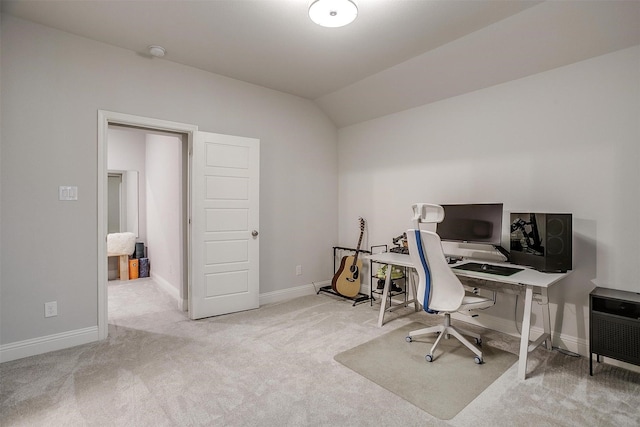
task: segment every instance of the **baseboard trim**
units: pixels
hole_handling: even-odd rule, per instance
[[[97,326],[85,328],[41,337],[8,344],[0,345],[0,363],[6,362],[98,341],[99,337]],[[277,303],[303,296],[314,295],[320,287],[328,285],[332,282],[328,280],[303,285],[291,288],[260,294],[260,305]],[[477,318],[473,318],[455,313],[451,316],[457,320],[504,333],[519,338],[514,321],[487,315],[482,315]],[[587,357],[589,356],[588,340],[563,334],[554,334],[554,341],[553,345]],[[181,306],[184,302],[179,296],[179,292],[165,280],[156,275],[152,276]],[[601,362],[640,373],[640,367],[613,359],[602,357]],[[542,335],[544,329],[537,327],[531,327],[531,335],[534,339]]]
[[[520,335],[516,328],[515,321],[496,317],[480,313],[478,317],[471,317],[457,313],[453,313],[452,318],[478,326],[497,331],[520,339]],[[588,357],[588,340],[564,334],[558,335],[555,331],[553,334],[553,346]],[[532,326],[530,339],[535,340],[543,334],[544,330],[540,327]],[[517,327],[522,328],[519,322]]]
[[[86,328],[55,334],[22,341],[3,345],[0,346],[0,362],[6,362],[36,355],[89,343],[94,342],[99,340],[98,329],[96,326]]]
[[[520,338],[520,334],[515,329],[515,325],[514,321],[481,314],[476,318],[471,318],[462,314],[454,313],[451,318],[478,326],[504,333],[515,337]],[[587,339],[583,338],[579,338],[565,334],[561,334],[553,333],[553,347],[575,353],[585,358],[589,358],[589,343]],[[635,372],[640,373],[640,366],[638,366],[607,357],[601,357],[601,363],[618,367]],[[543,334],[543,329],[539,327],[531,327],[531,339],[534,340]],[[593,363],[594,369],[597,365],[595,354]]]
[[[161,276],[151,273],[151,278],[167,293],[176,300],[177,305],[180,310],[184,310],[185,305],[183,300],[180,296],[179,290],[175,287],[168,281]]]
[[[262,305],[281,302],[302,296],[313,295],[317,293],[317,289],[330,283],[330,281],[325,281],[321,282],[317,282],[303,285],[282,290],[259,294],[259,304]]]
[[[598,376],[597,369],[597,365],[606,364],[614,366],[628,370],[633,372],[640,373],[640,366],[621,361],[607,357],[601,356],[601,363],[597,363],[596,357],[594,353],[593,360],[593,364],[594,376]]]

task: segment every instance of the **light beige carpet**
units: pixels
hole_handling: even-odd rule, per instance
[[[443,421],[335,361],[333,356],[412,321],[434,324],[442,319],[406,308],[407,315],[389,322],[382,329],[377,326],[378,307],[362,304],[356,306],[332,296],[315,294],[263,306],[256,310],[192,321],[152,278],[109,284],[109,337],[101,341],[8,362],[0,363],[0,427],[49,427],[53,426],[176,427],[216,426],[233,427],[393,427],[585,427],[640,427],[640,374],[604,363],[594,365],[594,377],[589,376],[589,358],[577,358],[539,348],[529,354],[527,381],[518,381],[516,365],[509,369],[451,420]],[[486,345],[517,353],[518,338],[468,325],[483,334]],[[422,361],[426,348],[418,350],[420,366],[430,370],[450,358],[446,354],[429,365]],[[475,367],[467,350],[459,366]],[[427,347],[427,343],[407,343],[402,338],[393,345]],[[438,397],[439,388],[424,386],[421,390]],[[483,370],[493,365],[492,357],[488,353]],[[393,361],[397,369],[403,361]]]
[[[434,361],[430,363],[424,359],[436,338],[435,334],[428,336],[418,337],[410,344],[405,339],[409,331],[426,327],[422,323],[414,322],[339,354],[335,356],[335,360],[384,388],[392,392],[439,419],[448,420],[454,417],[517,361],[517,355],[484,344],[483,351],[484,364],[479,365],[474,362],[474,354],[453,337],[448,340],[443,339],[436,350]]]

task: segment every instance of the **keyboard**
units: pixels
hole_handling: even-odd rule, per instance
[[[510,276],[524,269],[520,268],[502,266],[472,262],[470,262],[465,264],[457,266],[451,267],[454,269],[464,270],[468,271],[479,272],[503,276]]]

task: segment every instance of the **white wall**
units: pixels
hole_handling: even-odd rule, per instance
[[[148,247],[148,257],[152,265],[151,274],[175,288],[175,294],[179,294],[181,290],[182,236],[182,232],[185,227],[185,220],[182,216],[182,185],[183,181],[182,160],[182,146],[183,142],[181,136],[151,132],[146,135],[146,156],[147,172],[146,177],[148,238],[146,243]]]
[[[132,171],[138,171],[138,241],[146,242],[147,227],[146,222],[146,145],[145,132],[141,130],[130,129],[122,127],[109,126],[108,132],[107,155],[107,166],[109,170]]]
[[[341,245],[354,244],[356,233],[356,218],[363,215],[368,221],[368,244],[392,243],[390,239],[410,227],[411,204],[417,202],[458,203],[503,202],[505,211],[569,212],[573,214],[573,274],[550,291],[552,323],[567,341],[587,339],[588,294],[597,285],[639,292],[640,283],[640,50],[638,46],[554,70],[341,129],[339,133],[339,232]],[[500,295],[502,303],[483,314],[481,318],[513,319],[513,303],[508,296]],[[541,317],[536,309],[535,326],[542,328]],[[502,246],[509,247],[505,227]]]
[[[97,113],[99,109],[198,125],[201,130],[261,139],[260,256],[260,293],[268,293],[331,278],[331,248],[337,241],[337,131],[327,117],[310,101],[162,60],[148,58],[132,52],[3,15],[1,24],[2,86],[1,242],[2,254],[0,289],[0,344],[14,343],[97,326]],[[78,185],[79,199],[75,202],[58,202],[58,185]],[[58,300],[58,317],[44,319],[44,302]],[[303,276],[295,276],[295,265],[303,264]]]

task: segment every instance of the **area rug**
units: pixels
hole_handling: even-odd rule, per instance
[[[408,332],[425,327],[422,323],[414,322],[337,355],[333,358],[345,366],[418,407],[435,417],[444,420],[450,420],[463,409],[517,361],[517,355],[500,350],[484,343],[482,348],[484,363],[479,365],[474,362],[474,354],[455,338],[443,339],[436,350],[433,363],[428,362],[424,359],[436,338],[435,334],[416,338],[409,344],[405,339]]]

